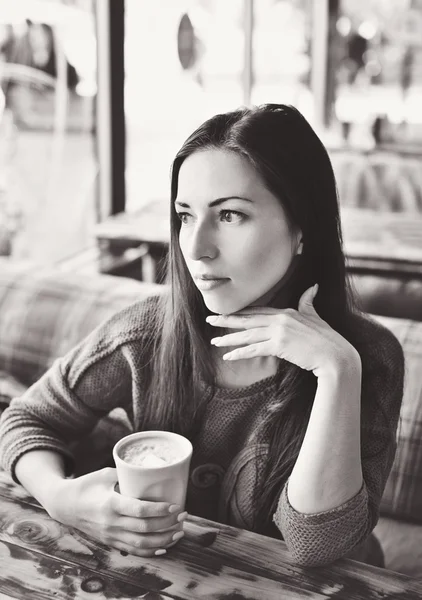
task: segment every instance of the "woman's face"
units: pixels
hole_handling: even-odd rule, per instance
[[[259,175],[248,160],[234,153],[218,149],[211,149],[193,153],[183,163],[180,169],[178,181],[178,193],[175,203],[175,208],[182,222],[179,237],[180,247],[188,269],[209,310],[215,313],[230,314],[249,306],[267,293],[284,275],[300,244],[300,232],[291,232],[284,211],[276,197],[266,189]]]

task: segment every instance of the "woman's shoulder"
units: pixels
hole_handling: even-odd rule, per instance
[[[77,357],[88,362],[108,355],[123,346],[132,343],[144,345],[154,340],[157,330],[157,320],[160,313],[160,299],[164,295],[160,293],[143,298],[117,311],[97,327],[69,353],[69,357],[73,360]]]
[[[157,319],[160,309],[160,300],[162,293],[141,299],[118,311],[92,331],[89,335],[76,346],[62,359],[64,371],[68,372],[69,380],[75,384],[88,369],[101,363],[105,360],[113,360],[113,356],[119,363],[120,350],[124,347],[131,347],[130,352],[140,360],[147,355],[147,351],[154,339],[158,330]]]
[[[127,338],[132,340],[145,338],[146,335],[149,336],[156,331],[161,312],[163,293],[157,293],[136,301],[115,313],[113,316],[103,323],[102,327],[108,338],[112,340],[115,339]]]
[[[404,367],[404,358],[403,349],[399,341],[392,331],[383,324],[377,320],[375,316],[364,313],[353,314],[351,322],[353,332],[351,342],[359,352],[364,370],[381,369],[385,369],[389,371],[395,370],[397,374],[403,371]]]
[[[393,357],[400,357],[403,353],[402,347],[399,341],[392,331],[382,323],[377,320],[376,316],[365,313],[357,313],[352,316],[351,324],[353,328],[356,341],[361,347],[371,352],[375,352],[381,355],[390,355]]]

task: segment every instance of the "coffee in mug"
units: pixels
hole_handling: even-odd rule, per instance
[[[122,460],[134,465],[148,468],[161,467],[172,464],[181,458],[181,453],[179,447],[171,441],[152,436],[146,437],[140,440],[135,440],[126,444],[121,448],[120,453]]]
[[[125,436],[113,447],[113,456],[116,466],[120,492],[123,495],[151,501],[163,501],[180,505],[184,510],[188,483],[190,463],[193,449],[190,440],[176,433],[165,431],[144,431]]]

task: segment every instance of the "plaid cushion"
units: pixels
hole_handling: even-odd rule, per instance
[[[416,579],[422,581],[422,527],[396,519],[381,516],[374,530],[375,535],[381,544],[385,560],[385,567],[390,570],[402,573]]]
[[[101,274],[94,277],[65,273],[51,269],[43,270],[22,262],[14,262],[8,259],[0,259],[0,370],[0,402],[0,414],[9,404],[12,398],[20,395],[49,368],[55,359],[64,354],[90,333],[96,326],[119,310],[150,295],[162,292],[165,287]],[[100,420],[92,432],[71,446],[76,462],[76,476],[113,464],[111,453],[114,444],[122,437],[132,431],[125,410],[116,409]],[[26,384],[19,383],[15,377]]]
[[[45,269],[26,263],[15,262],[9,259],[0,259],[0,369],[9,373],[28,386],[38,379],[51,365],[55,359],[63,355],[85,337],[103,321],[119,310],[135,302],[163,290],[163,286],[144,283],[129,279],[107,275],[90,276]]]
[[[400,342],[403,348],[405,359],[405,378],[404,393],[397,438],[397,450],[395,458],[381,503],[381,514],[416,522],[422,523],[422,379],[421,375],[422,365],[422,322],[386,317],[372,316],[390,329]]]
[[[6,407],[8,407],[12,398],[17,397],[21,395],[26,391],[27,387],[22,384],[9,374],[4,372],[5,371],[0,371],[0,415]]]

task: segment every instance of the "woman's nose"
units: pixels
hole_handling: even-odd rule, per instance
[[[199,260],[203,258],[214,258],[218,252],[211,226],[205,223],[201,224],[197,224],[192,233],[189,245],[189,255],[192,260]]]

